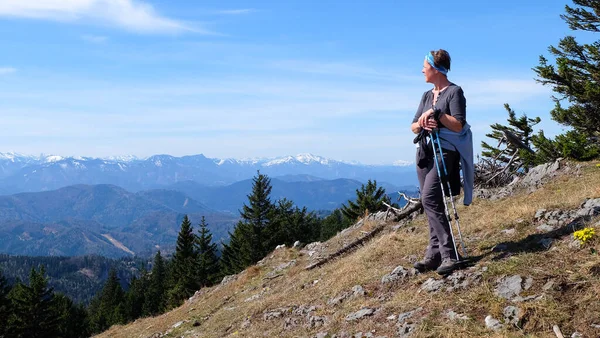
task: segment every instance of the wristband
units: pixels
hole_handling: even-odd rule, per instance
[[[438,122],[439,122],[440,118],[441,114],[442,116],[442,112],[439,108],[435,108],[432,115],[435,121]]]

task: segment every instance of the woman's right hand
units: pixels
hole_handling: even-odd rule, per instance
[[[433,109],[430,109],[425,112],[419,117],[418,122],[419,126],[424,129],[430,131],[436,128],[437,128],[437,123],[433,118]]]

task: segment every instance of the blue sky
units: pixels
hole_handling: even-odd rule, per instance
[[[0,152],[12,151],[25,154],[53,154],[65,156],[103,156],[169,154],[178,156],[201,153],[209,157],[256,158],[311,153],[334,159],[379,164],[414,160],[413,136],[409,127],[423,92],[431,88],[421,74],[423,57],[429,50],[443,48],[449,51],[453,61],[449,79],[464,88],[467,101],[467,120],[473,127],[476,150],[492,122],[504,122],[507,116],[502,104],[508,103],[519,113],[542,117],[540,128],[552,136],[564,129],[549,119],[551,89],[535,83],[532,68],[538,64],[538,57],[567,34],[572,34],[559,16],[569,2],[549,0],[508,1],[426,1],[308,1],[24,0],[1,0],[0,5],[0,110],[2,114]]]

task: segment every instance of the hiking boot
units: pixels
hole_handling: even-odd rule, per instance
[[[441,264],[437,267],[436,272],[441,275],[447,275],[451,273],[455,270],[459,268],[460,268],[461,262],[458,260],[450,258],[444,258]]]
[[[427,257],[422,260],[417,262],[413,265],[416,270],[422,273],[427,271],[434,270],[439,266],[441,262],[439,258],[427,258]]]

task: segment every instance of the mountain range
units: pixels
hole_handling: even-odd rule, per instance
[[[270,176],[272,185],[271,200],[275,202],[283,198],[293,201],[295,205],[317,211],[333,210],[356,196],[356,191],[367,179],[377,179],[391,196],[398,191],[414,193],[416,187],[412,183],[414,169],[406,166],[368,166],[334,161],[311,155],[301,155],[268,160],[251,160],[243,161],[210,159],[201,155],[178,157],[159,155],[142,160],[133,157],[108,159],[47,156],[34,157],[0,153],[0,189],[4,193],[0,198],[0,252],[10,254],[48,256],[70,256],[96,254],[111,257],[134,256],[147,256],[159,249],[167,253],[173,249],[183,216],[188,215],[195,227],[204,215],[216,242],[225,241],[239,217],[239,212],[252,190],[252,178],[258,170]],[[405,182],[401,185],[395,185],[389,181]]]
[[[201,154],[181,157],[166,155],[156,155],[143,159],[130,156],[115,158],[72,157],[50,156],[29,156],[12,153],[0,153],[0,195],[51,190],[78,184],[110,184],[122,187],[130,191],[137,191],[164,187],[181,182],[190,181],[209,186],[222,186],[252,178],[258,171],[271,177],[302,175],[307,175],[329,180],[341,178],[352,179],[363,182],[372,179],[398,186],[416,186],[417,181],[414,168],[407,163],[402,162],[395,165],[364,165],[333,160],[309,154],[268,159],[241,160],[208,158]]]

